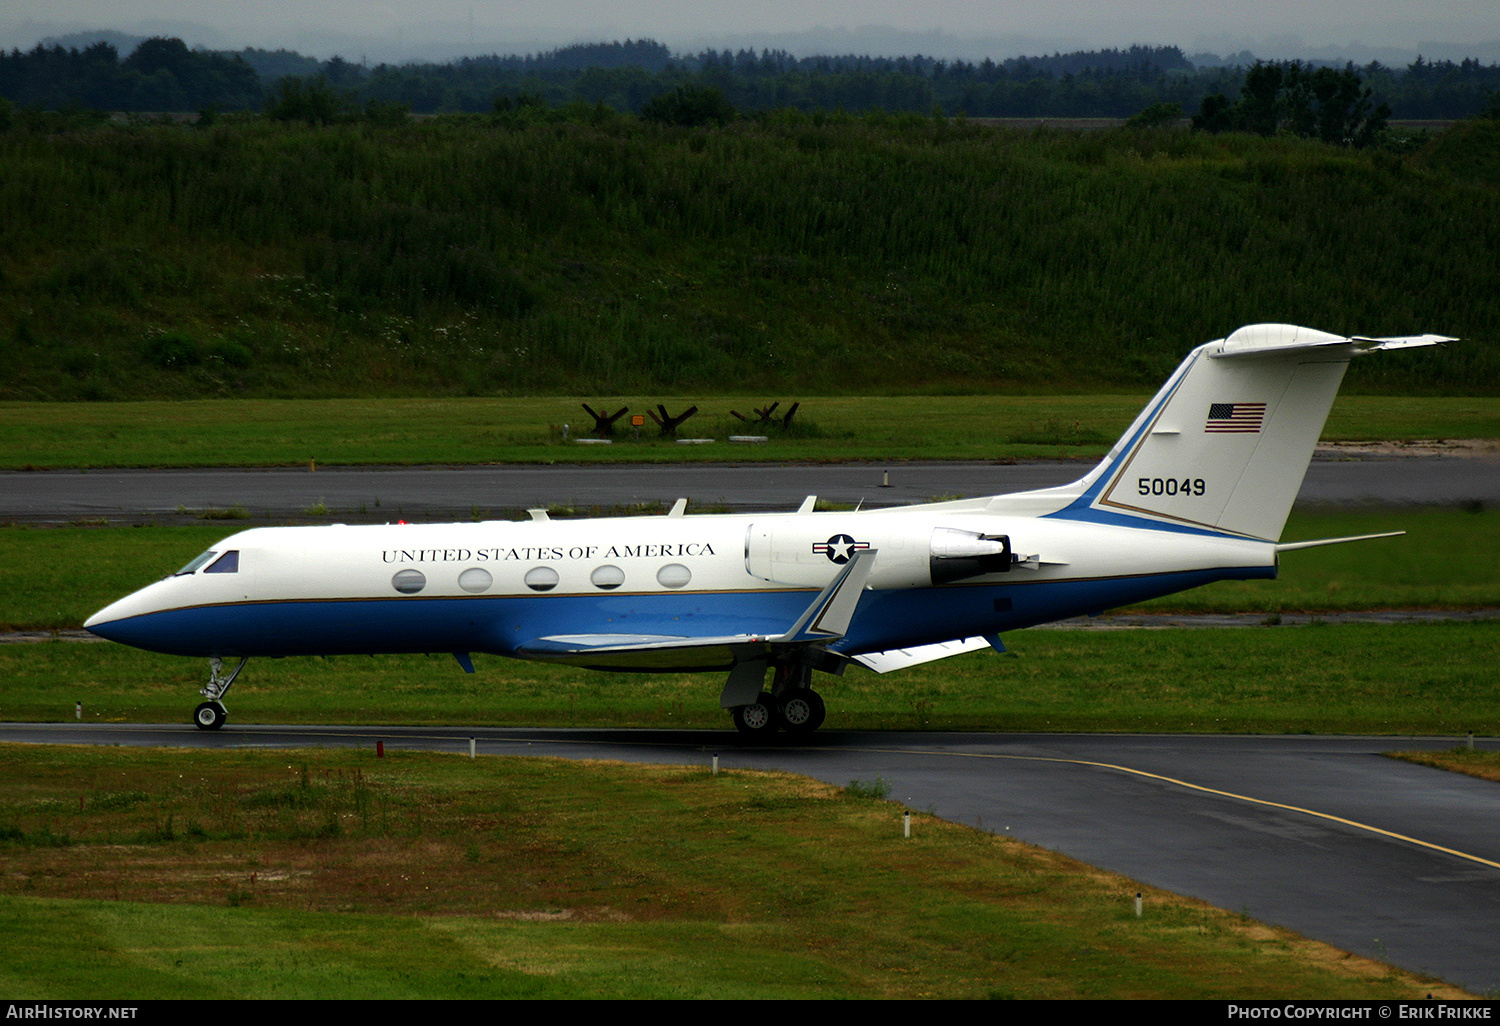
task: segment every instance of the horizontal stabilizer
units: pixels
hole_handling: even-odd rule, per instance
[[[1405,530],[1372,534],[1276,544],[1277,553],[1361,541],[1400,536],[1405,535]]]
[[[1429,346],[1459,341],[1455,338],[1431,334],[1391,337],[1341,336],[1292,325],[1274,324],[1255,324],[1239,329],[1226,338],[1219,350],[1209,354],[1215,359],[1241,359],[1344,346],[1354,355],[1399,349]]]
[[[1459,341],[1457,338],[1430,334],[1411,336],[1376,338],[1357,336],[1351,337],[1349,341],[1365,352],[1371,352],[1436,345]]]

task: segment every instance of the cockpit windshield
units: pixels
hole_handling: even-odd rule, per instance
[[[239,550],[227,550],[219,558],[205,569],[203,573],[238,573]]]
[[[184,566],[173,576],[180,576],[192,574],[206,564],[217,555],[217,550],[210,550],[203,553]]]

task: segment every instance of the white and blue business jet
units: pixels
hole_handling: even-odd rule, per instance
[[[473,652],[615,671],[728,671],[720,702],[747,735],[814,731],[824,720],[824,702],[811,686],[813,670],[838,675],[852,662],[886,672],[1000,643],[1001,633],[1128,604],[1225,579],[1274,578],[1280,552],[1361,538],[1277,543],[1348,362],[1357,355],[1454,341],[1435,335],[1393,338],[1342,337],[1288,324],[1250,325],[1193,350],[1099,465],[1073,484],[998,496],[856,512],[815,512],[812,496],[794,513],[686,515],[682,499],[664,516],[559,522],[537,510],[530,522],[257,528],[227,538],[177,572],[102,609],[84,625],[97,635],[146,650],[210,659],[211,675],[193,719],[204,730],[225,723],[224,696],[250,657],[450,651],[468,673]]]

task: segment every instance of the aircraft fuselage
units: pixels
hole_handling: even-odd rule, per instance
[[[1275,577],[1275,545],[1260,540],[1043,519],[871,511],[865,512],[620,518],[604,520],[253,529],[224,539],[212,551],[238,553],[234,572],[198,572],[169,576],[100,611],[88,625],[97,634],[145,649],[184,656],[272,656],[454,651],[565,661],[621,669],[681,669],[683,659],[553,655],[527,650],[528,641],[550,635],[691,636],[778,635],[856,551],[878,551],[848,634],[827,647],[846,656],[1010,630],[1109,608],[1227,578]],[[1007,536],[1016,555],[1037,554],[1039,561],[934,585],[935,536]],[[699,669],[726,668],[733,660],[688,658]]]

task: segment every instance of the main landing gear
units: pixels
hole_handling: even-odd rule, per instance
[[[222,701],[222,697],[226,693],[248,661],[248,657],[242,657],[236,667],[226,676],[221,674],[222,662],[220,657],[215,656],[210,659],[211,676],[209,681],[200,693],[209,700],[198,705],[193,714],[193,722],[201,730],[218,730],[227,719],[227,710]]]
[[[736,729],[742,734],[755,738],[769,738],[779,729],[794,735],[810,734],[821,726],[825,718],[826,708],[822,697],[810,687],[811,668],[803,665],[776,666],[773,688],[770,692],[762,691],[754,702],[733,707],[731,713]]]

